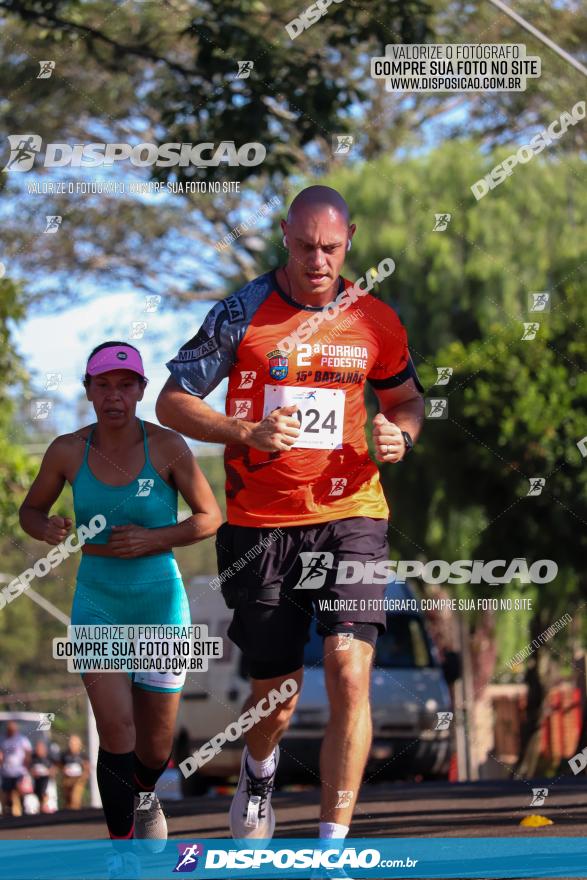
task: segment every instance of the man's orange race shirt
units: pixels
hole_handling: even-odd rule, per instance
[[[323,307],[300,306],[279,287],[273,271],[254,280],[213,307],[195,336],[183,346],[167,366],[176,382],[187,392],[203,399],[227,376],[226,415],[257,422],[275,407],[295,403],[302,424],[300,444],[285,452],[265,453],[240,444],[228,445],[225,452],[227,515],[230,524],[264,527],[305,525],[358,516],[385,519],[389,514],[376,466],[369,456],[365,433],[366,411],[363,394],[366,380],[376,389],[394,387],[412,378],[421,389],[409,355],[406,332],[393,308],[368,293],[354,299],[351,282],[341,278],[336,303]]]

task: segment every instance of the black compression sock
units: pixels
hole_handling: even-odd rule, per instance
[[[167,760],[158,768],[147,767],[134,752],[133,754],[134,760],[134,791],[137,796],[141,792],[153,791],[157,782],[167,767],[172,754],[170,754]]]
[[[134,794],[133,773],[134,767],[133,752],[118,754],[106,751],[101,746],[98,753],[97,770],[97,781],[109,834],[112,839],[128,839],[132,838],[134,827]]]

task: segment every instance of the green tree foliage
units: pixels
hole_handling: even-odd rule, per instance
[[[587,257],[586,194],[577,184],[585,166],[580,158],[534,160],[477,203],[468,186],[505,155],[502,151],[485,157],[470,143],[452,143],[421,157],[395,161],[385,158],[361,167],[342,171],[329,180],[347,196],[357,228],[349,277],[356,277],[384,256],[393,256],[397,270],[381,286],[381,296],[398,310],[409,331],[410,347],[428,396],[449,398],[449,418],[445,421],[427,420],[419,447],[408,466],[383,469],[383,476],[405,536],[397,535],[397,546],[404,554],[420,546],[433,558],[443,553],[486,549],[518,541],[516,555],[549,549],[553,554],[564,533],[574,526],[571,512],[578,506],[584,485],[576,444],[587,431],[582,410],[585,396],[585,291],[583,266]],[[550,291],[553,309],[539,317],[529,314],[528,294],[539,291]],[[566,542],[553,557],[570,567],[578,561],[579,547]],[[550,476],[542,496],[525,499],[529,477]],[[436,386],[436,367],[451,366],[455,372],[448,386]],[[525,323],[537,320],[541,325],[535,341],[522,341]],[[446,231],[433,233],[436,212],[453,214]],[[519,517],[519,530],[511,527],[513,517]]]
[[[577,101],[575,71],[491,5],[439,0],[371,0],[367,7],[350,1],[331,5],[320,20],[291,41],[284,26],[304,11],[304,5],[292,0],[237,0],[147,3],[132,0],[81,2],[77,0],[0,0],[0,19],[6,51],[0,134],[38,132],[45,142],[87,143],[260,141],[267,147],[267,158],[260,167],[207,169],[94,168],[79,172],[38,173],[44,179],[145,179],[220,178],[242,181],[242,193],[176,196],[154,202],[128,195],[52,195],[52,213],[63,215],[63,234],[43,236],[42,197],[17,198],[33,174],[10,176],[10,210],[5,213],[4,233],[10,253],[27,279],[34,302],[53,305],[91,295],[93,285],[132,284],[152,292],[167,291],[170,303],[222,297],[236,276],[251,279],[267,227],[256,223],[224,255],[215,251],[215,243],[275,194],[289,197],[300,174],[315,180],[338,162],[331,145],[333,134],[351,132],[355,142],[348,161],[375,159],[402,149],[421,149],[441,139],[473,133],[486,145],[521,143],[538,127],[549,123]],[[528,53],[542,57],[542,76],[520,93],[390,93],[383,81],[370,78],[370,58],[384,54],[387,43],[432,42],[480,42],[526,42]],[[580,59],[586,22],[578,2],[566,2],[539,9],[529,0],[515,8]],[[585,142],[584,127],[577,126],[560,143],[561,151],[580,150]],[[39,60],[54,59],[57,67],[50,79],[37,79]],[[255,66],[247,79],[236,79],[238,60],[252,60]]]
[[[541,77],[527,79],[526,90],[518,92],[490,92],[451,94],[443,97],[450,105],[450,113],[441,121],[443,137],[473,136],[484,144],[494,146],[512,143],[512,133],[519,144],[527,141],[537,123],[548,124],[580,99],[576,69],[536,37],[490,3],[471,3],[466,0],[434,0],[429,21],[433,32],[443,35],[439,42],[454,43],[504,43],[525,44],[527,56],[539,57],[541,61]],[[581,0],[565,0],[552,4],[538,4],[531,0],[521,0],[506,5],[584,65],[587,61],[587,20]],[[570,153],[585,145],[585,129],[577,128],[571,132],[561,148]],[[416,104],[428,105],[432,114],[438,105],[437,95],[427,95],[417,98]]]
[[[32,471],[32,463],[19,445],[23,439],[23,432],[14,424],[15,397],[24,393],[27,381],[25,371],[11,341],[10,330],[14,322],[22,319],[25,313],[20,287],[8,278],[0,278],[0,484],[2,488],[0,495],[0,533],[4,534],[14,530],[17,523],[18,505],[28,485]]]
[[[11,327],[25,316],[21,288],[5,276],[0,281],[0,546],[2,550],[2,561],[0,565],[0,574],[9,576],[22,571],[22,553],[18,538],[18,508],[34,475],[34,464],[21,445],[25,435],[15,421],[15,399],[26,392],[27,384],[26,374],[11,339]],[[7,689],[18,664],[32,658],[36,652],[39,635],[34,626],[34,611],[24,603],[16,610],[9,605],[0,610],[0,689]],[[3,578],[0,587],[7,581]]]
[[[257,227],[242,237],[228,261],[220,259],[214,244],[300,169],[321,168],[332,159],[331,133],[345,131],[358,107],[366,116],[373,111],[373,81],[356,72],[356,59],[382,53],[386,42],[423,40],[427,33],[424,0],[371,0],[369,11],[351,3],[333,4],[325,17],[292,42],[284,26],[306,8],[291,0],[267,3],[256,0],[224,0],[220,3],[168,0],[164,3],[104,2],[5,0],[0,5],[7,60],[1,133],[37,132],[47,142],[169,143],[261,142],[268,152],[262,166],[160,168],[88,169],[77,177],[176,180],[192,179],[246,181],[246,192],[170,197],[165,203],[124,196],[53,194],[52,212],[63,216],[62,235],[43,236],[44,213],[40,197],[21,199],[16,208],[16,194],[34,175],[9,175],[14,208],[4,229],[10,251],[27,275],[34,300],[55,304],[90,293],[79,281],[115,284],[129,282],[158,293],[163,289],[176,301],[217,298],[225,293],[221,277],[234,275],[235,268],[252,278],[253,257],[259,248]],[[57,65],[51,79],[36,79],[40,59],[53,59]],[[248,79],[237,79],[238,60],[253,60],[254,67]],[[73,174],[40,171],[40,177],[77,179]]]

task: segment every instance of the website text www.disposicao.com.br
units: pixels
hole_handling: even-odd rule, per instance
[[[382,858],[379,849],[358,849],[347,846],[343,848],[310,848],[296,849],[292,848],[272,849],[235,849],[223,850],[210,848],[206,853],[204,869],[242,870],[259,869],[263,867],[281,870],[315,870],[322,869],[327,871],[348,869],[352,871],[360,870],[390,868],[414,868],[419,861],[408,856],[400,859]]]

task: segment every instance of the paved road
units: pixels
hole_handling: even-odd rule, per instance
[[[544,837],[584,837],[587,825],[586,781],[579,779],[565,779],[554,784],[550,781],[519,782],[435,783],[405,783],[364,786],[352,825],[352,837],[505,837],[534,835]],[[87,809],[77,812],[60,812],[51,816],[0,818],[0,839],[100,839],[106,835],[100,811]],[[228,838],[227,814],[230,796],[192,798],[166,804],[170,838]],[[278,792],[273,796],[277,819],[276,837],[316,838],[319,801],[318,788],[299,792]],[[525,816],[537,813],[552,819],[554,824],[540,829],[528,829],[518,825]],[[531,788],[542,786],[551,789],[544,806],[530,808]]]

